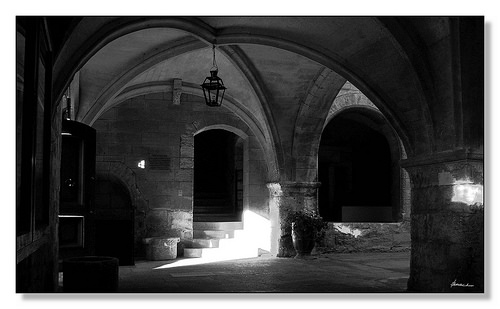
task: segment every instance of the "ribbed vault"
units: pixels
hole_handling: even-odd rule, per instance
[[[346,79],[363,92],[383,114],[401,138],[409,154],[430,153],[435,147],[434,119],[429,101],[434,97],[423,90],[432,90],[429,80],[422,79],[430,76],[431,72],[415,68],[412,48],[424,43],[413,40],[403,31],[393,32],[390,21],[375,18],[327,17],[246,18],[218,17],[140,17],[117,18],[92,17],[82,18],[73,31],[79,35],[69,35],[67,42],[55,62],[55,93],[61,95],[75,73],[80,72],[80,102],[76,120],[92,124],[102,113],[132,94],[163,86],[166,91],[174,79],[181,79],[187,93],[201,95],[193,89],[203,81],[211,65],[211,45],[216,43],[219,71],[227,86],[227,106],[252,128],[266,150],[268,159],[277,170],[270,171],[270,179],[295,180],[298,157],[310,156],[301,149],[302,142],[313,135],[316,144],[332,101]],[[447,34],[444,26],[442,31],[433,37],[434,41]],[[452,128],[437,137],[454,135]]]

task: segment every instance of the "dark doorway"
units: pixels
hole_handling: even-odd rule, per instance
[[[96,227],[96,255],[111,256],[118,258],[120,265],[134,265],[134,213],[129,193],[127,189],[118,178],[110,175],[98,175],[96,181],[96,205],[95,209]]]
[[[393,222],[393,206],[391,200],[392,171],[391,162],[391,152],[385,136],[379,132],[378,123],[371,120],[365,115],[356,111],[346,111],[332,119],[325,128],[322,135],[319,151],[319,180],[321,184],[319,195],[319,212],[327,221],[340,222]]]
[[[243,155],[243,144],[238,136],[231,132],[219,129],[215,129],[199,133],[194,138],[194,220],[199,221],[240,221],[242,212]]]

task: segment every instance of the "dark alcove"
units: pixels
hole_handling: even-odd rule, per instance
[[[319,180],[321,184],[319,195],[319,207],[320,213],[326,220],[336,222],[393,222],[393,212],[391,200],[392,173],[391,162],[391,152],[385,136],[378,132],[371,121],[366,117],[353,111],[348,111],[342,113],[331,120],[323,131],[319,151]]]

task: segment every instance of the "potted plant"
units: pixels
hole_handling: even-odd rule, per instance
[[[326,227],[326,223],[316,212],[308,210],[292,211],[286,216],[285,221],[292,229],[292,240],[296,253],[296,257],[306,256],[310,255],[315,245],[316,241],[319,241],[324,235],[323,229]]]

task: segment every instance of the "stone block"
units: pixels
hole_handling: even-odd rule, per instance
[[[109,130],[112,132],[134,132],[139,133],[143,131],[144,127],[144,121],[138,120],[115,120],[117,121],[110,122],[109,125]],[[137,111],[134,112],[137,114]]]
[[[98,155],[107,154],[108,152],[108,146],[107,144],[99,143],[100,144],[96,144],[96,154]]]
[[[179,154],[181,158],[194,158],[194,148],[195,147],[191,146],[182,145],[182,143],[180,149]]]
[[[102,155],[100,161],[115,162],[122,162],[124,161],[124,157],[120,155]]]
[[[149,132],[158,134],[162,132],[161,127],[162,126],[164,122],[159,120],[155,120],[149,119],[151,120],[139,120],[144,122],[143,125],[143,131],[140,133]]]
[[[124,143],[121,143],[117,144],[108,144],[107,146],[107,150],[106,154],[111,155],[124,155],[132,153],[132,145]]]
[[[166,195],[170,195],[175,196],[179,186],[177,182],[171,181],[158,181],[156,185],[156,192],[159,194]]]
[[[162,170],[160,171],[156,170],[150,170],[147,175],[147,179],[151,181],[174,181],[175,179],[175,172],[171,170]]]
[[[173,204],[173,200],[172,196],[166,195],[151,195],[149,199],[149,207],[157,209],[157,208],[170,209],[171,209]]]
[[[193,188],[193,182],[178,182],[179,186],[178,187],[182,192],[182,196],[186,197],[190,197],[192,196]]]
[[[153,237],[151,238],[145,238],[144,242],[146,246],[146,258],[150,260],[169,260],[177,258],[177,246],[181,238],[175,237]]]
[[[194,149],[194,136],[191,134],[183,134],[181,135],[180,136],[180,144],[181,148],[184,147],[190,148]]]
[[[167,235],[171,229],[171,224],[169,218],[168,211],[165,209],[155,209],[149,211],[146,216],[145,225],[146,223],[146,234],[150,237],[154,237],[158,236]]]
[[[192,231],[193,225],[193,216],[192,212],[184,211],[172,211],[168,213],[170,217],[171,227],[172,229],[187,230],[191,229]]]
[[[190,158],[181,157],[180,159],[179,166],[182,169],[193,169],[194,167],[194,158],[190,157]]]
[[[182,182],[191,182],[193,181],[194,171],[193,169],[179,169],[174,171],[175,177],[175,181]]]
[[[179,134],[180,135],[183,131],[184,133],[184,124],[182,123],[172,121],[164,122],[166,121],[161,121],[158,126],[158,128],[160,132],[171,133]]]
[[[177,210],[182,210],[190,212],[194,211],[193,210],[193,202],[192,198],[188,197],[183,197],[176,200],[178,201],[175,205]]]
[[[129,145],[134,144],[141,144],[142,142],[142,137],[140,131],[132,130],[128,131],[130,132],[115,132],[113,142],[121,144],[125,144]]]
[[[114,132],[96,132],[96,144],[104,144],[104,145],[114,141]]]
[[[173,80],[172,99],[172,104],[176,105],[180,105],[181,104],[182,86],[182,79],[175,79]]]
[[[172,122],[176,121],[176,119],[175,114],[170,111],[166,107],[158,105],[152,104],[148,104],[148,108],[145,110],[140,112],[149,120],[156,120],[162,122]],[[165,102],[157,101],[157,102],[161,104],[165,104]],[[154,102],[152,101],[151,101],[147,103]]]
[[[109,120],[102,120],[100,119],[95,122],[94,123],[92,126],[96,131],[101,132],[105,132],[109,130],[109,124],[108,126]]]
[[[153,196],[160,195],[160,196],[167,195],[165,192],[160,192],[156,190],[156,187],[154,182],[145,181],[138,184],[138,186],[140,191],[143,196],[147,197],[150,201],[150,202],[153,201],[153,206],[154,204],[155,208],[159,208],[161,206],[156,203],[159,202],[155,199],[152,199]]]
[[[176,140],[176,136],[166,133],[161,133],[157,132],[155,133],[145,132],[141,134],[142,140],[142,145],[162,145],[172,143],[172,141]]]

